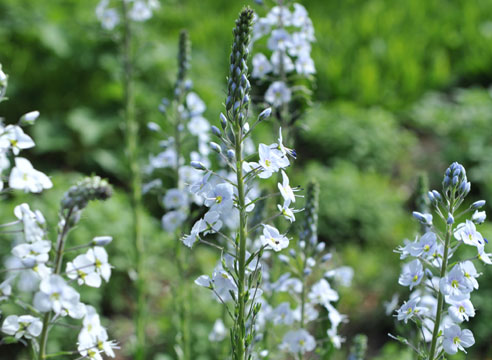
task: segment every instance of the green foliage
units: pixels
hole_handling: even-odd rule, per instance
[[[325,164],[332,165],[340,159],[348,160],[361,169],[389,173],[402,162],[409,158],[408,151],[415,142],[413,135],[399,126],[395,116],[391,113],[380,108],[363,109],[352,103],[338,103],[331,106],[318,106],[309,111],[306,117],[305,130],[301,132],[300,146],[305,150],[300,152],[303,157],[312,157]]]

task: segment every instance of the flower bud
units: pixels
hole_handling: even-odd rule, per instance
[[[211,127],[211,131],[213,135],[220,137],[222,136],[221,132],[216,126],[212,125]]]
[[[105,246],[112,242],[113,238],[110,236],[96,236],[98,237],[94,237],[92,241],[92,245],[97,246]]]
[[[230,149],[227,152],[227,157],[231,160],[233,160],[235,158],[235,154],[234,150]]]
[[[474,209],[478,209],[482,207],[486,204],[486,201],[484,200],[481,200],[477,201],[471,204],[470,208]]]
[[[221,148],[219,144],[218,146],[218,144],[214,142],[210,142],[210,146],[212,150],[220,154],[221,152]]]
[[[204,164],[198,161],[191,161],[190,164],[192,167],[198,170],[206,170],[206,167],[203,165]]]
[[[157,132],[161,130],[161,128],[157,123],[153,122],[149,122],[148,124],[147,122],[147,127],[150,131]]]
[[[448,214],[448,217],[446,221],[447,224],[450,225],[454,223],[454,218],[452,214]]]
[[[430,214],[423,214],[419,212],[415,211],[412,214],[418,221],[425,225],[432,225],[432,215]]]
[[[20,119],[20,124],[23,125],[33,125],[35,121],[39,116],[40,115],[39,111],[33,111],[23,115]]]
[[[222,129],[225,130],[227,126],[227,119],[223,113],[221,113],[220,116],[220,121]]]
[[[262,121],[268,119],[270,117],[272,110],[270,107],[265,109],[259,114],[258,119],[258,121]]]
[[[327,245],[323,242],[319,242],[321,243],[318,243],[316,247],[316,251],[319,253],[323,251],[324,251],[324,250],[326,246]]]
[[[331,260],[332,256],[332,254],[331,253],[327,253],[329,254],[325,254],[321,259],[321,262],[326,262],[330,260]]]

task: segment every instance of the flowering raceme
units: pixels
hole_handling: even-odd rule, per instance
[[[460,325],[475,316],[475,309],[472,302],[471,293],[479,287],[477,279],[480,274],[475,267],[475,263],[490,264],[490,255],[485,251],[486,241],[475,226],[484,222],[485,212],[477,215],[477,210],[484,205],[486,201],[477,201],[464,210],[459,211],[472,186],[468,182],[464,166],[454,162],[446,171],[444,176],[442,193],[435,190],[427,192],[430,203],[446,230],[442,231],[434,225],[432,215],[428,213],[414,212],[414,216],[423,226],[425,233],[405,245],[397,249],[402,259],[409,257],[415,259],[405,265],[399,280],[400,285],[407,286],[413,291],[409,299],[397,311],[397,319],[405,322],[412,321],[422,330],[423,338],[419,343],[415,344],[402,337],[395,338],[408,345],[423,358],[431,360],[441,359],[443,354],[454,355],[460,350],[466,353],[466,349],[475,343],[473,333],[467,329],[462,329]],[[464,247],[473,248],[472,257],[463,259]],[[456,225],[455,222],[471,212],[475,212],[471,217]]]
[[[289,185],[287,174],[280,171],[291,165],[286,148],[280,141],[271,145],[259,144],[257,155],[258,161],[246,161],[244,156],[251,146],[250,134],[252,130],[269,116],[270,110],[263,111],[253,124],[249,124],[250,87],[247,64],[253,11],[246,9],[241,12],[234,31],[234,41],[230,59],[231,64],[228,81],[228,95],[225,103],[226,113],[220,116],[221,129],[215,126],[211,128],[213,135],[220,140],[220,144],[210,142],[210,148],[218,154],[220,160],[231,173],[211,170],[210,166],[199,160],[192,161],[190,166],[202,171],[202,176],[188,188],[194,195],[202,199],[203,205],[209,209],[193,226],[191,233],[183,237],[184,245],[191,247],[198,243],[207,243],[221,250],[222,259],[211,276],[203,275],[194,282],[211,290],[219,301],[223,303],[233,323],[231,331],[232,358],[241,360],[249,358],[256,321],[261,307],[260,298],[263,290],[259,288],[261,277],[261,257],[266,250],[280,251],[289,246],[289,238],[270,223],[264,222],[250,223],[249,215],[262,200],[277,195],[267,196],[257,195],[255,179],[266,179],[277,173],[283,176],[282,188],[284,195],[283,202],[292,202],[292,190]],[[216,234],[225,241],[224,245],[214,244],[203,238],[211,234]],[[264,229],[257,242],[251,237],[258,228]],[[225,226],[231,229],[231,237],[221,230]],[[234,310],[229,309],[232,301]],[[281,211],[275,217],[282,216]]]
[[[106,251],[102,246],[110,243],[111,237],[99,237],[83,245],[65,249],[68,232],[78,223],[83,210],[91,200],[105,200],[111,196],[112,190],[108,183],[97,176],[93,176],[78,183],[66,192],[61,202],[57,241],[53,244],[48,238],[47,224],[43,215],[39,210],[32,210],[26,202],[15,207],[14,214],[17,220],[0,226],[4,228],[14,228],[4,232],[22,234],[13,246],[10,257],[6,260],[6,278],[0,285],[0,306],[6,303],[17,306],[20,314],[10,314],[2,320],[1,331],[5,334],[13,337],[13,341],[29,341],[37,359],[44,359],[50,356],[47,352],[47,345],[49,334],[53,326],[61,324],[64,317],[86,320],[93,308],[81,302],[79,292],[70,284],[70,280],[77,280],[78,285],[101,286],[101,277],[108,282],[112,267],[108,264]],[[44,174],[34,169],[28,160],[18,156],[20,151],[34,146],[33,140],[22,131],[21,125],[32,124],[40,114],[35,111],[23,115],[17,125],[0,126],[0,152],[2,159],[2,173],[10,166],[9,157],[14,157],[15,165],[10,172],[9,183],[10,188],[37,193],[52,187],[51,180]],[[115,357],[112,349],[117,347],[116,343],[108,340],[106,330],[101,326],[88,335],[79,334],[79,342],[73,350],[62,353],[66,355],[79,355],[93,359],[101,359],[101,353]],[[73,261],[66,263],[66,272],[63,271],[65,253],[88,247],[87,254],[78,255]],[[31,299],[32,305],[23,301]],[[0,85],[6,87],[6,82]],[[4,88],[0,94],[5,94]]]
[[[311,44],[315,41],[313,24],[304,6],[292,1],[276,0],[275,5],[264,17],[255,17],[252,37],[255,54],[252,60],[253,69],[252,76],[262,88],[266,85],[266,89],[261,96],[263,101],[273,107],[274,113],[284,128],[292,126],[294,122],[302,113],[302,105],[289,106],[303,97],[309,98],[310,90],[301,79],[306,79],[308,83],[313,81],[313,76],[316,72],[314,62],[311,56]]]

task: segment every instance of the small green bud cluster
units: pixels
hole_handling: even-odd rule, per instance
[[[240,14],[239,18],[236,21],[236,26],[233,31],[234,40],[230,57],[230,68],[228,80],[228,96],[226,100],[226,108],[228,115],[228,119],[233,122],[238,122],[241,126],[247,116],[250,99],[249,95],[251,86],[248,77],[248,69],[247,62],[249,54],[249,46],[251,38],[251,33],[253,17],[253,11],[249,8],[245,8]]]
[[[305,241],[307,245],[308,244],[313,244],[313,245],[317,243],[317,227],[318,221],[319,199],[319,185],[315,180],[311,180],[307,187],[306,193],[305,214],[305,219],[303,224],[303,228],[301,234],[301,240]]]
[[[112,196],[112,188],[108,181],[98,176],[93,176],[85,178],[74,185],[66,192],[61,202],[62,211],[66,209],[74,209],[81,210],[86,207],[89,201],[96,200],[105,200]]]
[[[175,94],[176,96],[183,95],[186,77],[188,71],[190,67],[191,53],[191,47],[188,33],[185,29],[180,32],[179,42],[178,63],[178,72],[176,85],[175,90],[177,93]]]
[[[366,353],[367,349],[367,336],[362,334],[357,334],[354,338],[350,353],[348,360],[364,360],[365,358]]]

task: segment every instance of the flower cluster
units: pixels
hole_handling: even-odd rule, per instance
[[[214,136],[220,140],[220,145],[214,142],[210,142],[210,148],[218,154],[221,160],[231,172],[214,171],[202,161],[192,161],[190,166],[203,171],[203,176],[188,187],[193,195],[201,198],[208,210],[193,226],[191,233],[184,236],[182,240],[186,246],[191,247],[200,242],[208,244],[220,249],[222,254],[221,260],[211,276],[203,275],[196,279],[195,283],[211,290],[219,301],[223,303],[233,322],[231,332],[232,354],[233,359],[247,359],[250,353],[255,330],[255,324],[261,308],[260,298],[263,291],[259,288],[261,279],[261,257],[265,250],[281,251],[289,246],[289,238],[266,220],[251,225],[248,216],[258,203],[273,196],[280,195],[283,200],[277,217],[284,215],[290,221],[294,220],[293,211],[289,208],[296,200],[285,169],[290,166],[290,157],[296,152],[285,147],[280,136],[277,143],[259,145],[257,154],[250,155],[257,157],[258,161],[245,161],[245,155],[247,142],[254,128],[269,117],[271,110],[266,108],[252,125],[248,122],[248,112],[250,101],[250,86],[247,63],[253,12],[249,9],[244,9],[241,13],[234,29],[234,41],[230,59],[231,63],[228,80],[228,95],[225,102],[226,113],[220,115],[220,129],[214,126],[211,130]],[[269,178],[275,174],[281,175],[283,180],[278,184],[280,193],[262,196],[256,195],[255,180]],[[217,234],[225,240],[225,247],[204,239],[208,234]],[[232,229],[230,236],[223,232],[222,228],[227,221]],[[263,229],[259,239],[250,238],[256,229]],[[228,309],[231,301],[234,305],[234,310]],[[217,331],[221,329],[221,324],[217,323]]]
[[[397,311],[397,319],[406,323],[410,320],[414,322],[421,328],[423,336],[423,344],[415,345],[402,338],[397,338],[409,345],[422,356],[431,360],[438,359],[445,353],[452,355],[473,345],[475,341],[472,332],[467,329],[461,329],[460,324],[475,316],[475,310],[471,300],[471,293],[479,287],[477,279],[480,275],[473,263],[477,261],[483,264],[491,264],[491,254],[486,252],[485,247],[487,242],[477,229],[476,225],[483,223],[486,217],[485,212],[477,210],[484,206],[486,201],[477,201],[464,210],[458,212],[470,190],[471,185],[468,181],[464,167],[454,162],[446,171],[443,182],[443,193],[433,190],[428,192],[429,202],[443,223],[445,232],[434,226],[432,213],[413,212],[413,216],[422,224],[426,226],[427,231],[412,242],[408,240],[405,245],[397,249],[402,259],[410,257],[414,259],[405,265],[399,279],[399,284],[409,287],[411,291],[418,286],[423,288],[414,290],[407,301]],[[472,212],[471,219],[466,219],[455,227],[455,221]],[[462,245],[467,245],[473,249],[471,257],[465,257],[469,250]]]
[[[173,187],[166,190],[160,201],[166,212],[162,218],[162,226],[165,231],[172,233],[181,228],[189,216],[191,203],[202,205],[204,200],[186,190],[189,185],[199,182],[201,177],[200,172],[189,165],[190,161],[196,161],[211,166],[208,158],[210,151],[209,142],[211,125],[203,115],[206,109],[205,104],[195,92],[191,91],[191,81],[186,80],[186,75],[189,65],[189,42],[187,33],[183,31],[180,37],[180,48],[178,61],[179,70],[174,92],[174,100],[163,99],[159,107],[160,112],[169,118],[172,124],[173,135],[159,143],[163,150],[156,155],[150,156],[149,163],[146,172],[151,175],[152,180],[144,185],[144,192],[154,191],[159,193],[163,189],[164,183],[160,176],[167,177],[172,176]],[[159,134],[165,133],[159,124],[149,123],[147,128]],[[190,150],[190,139],[196,145]]]
[[[317,241],[318,198],[319,188],[317,183],[310,182],[307,189],[304,221],[296,248],[291,248],[289,255],[279,254],[280,261],[287,265],[287,272],[282,275],[273,283],[267,277],[268,273],[264,270],[264,298],[268,298],[277,293],[284,293],[289,294],[296,306],[293,310],[290,302],[283,302],[275,307],[265,302],[260,313],[263,320],[259,325],[265,328],[266,322],[297,329],[291,330],[284,334],[279,348],[303,359],[305,353],[312,352],[316,347],[316,340],[309,328],[316,329],[315,322],[323,318],[318,310],[321,305],[327,313],[327,320],[331,323],[326,335],[333,346],[338,349],[344,340],[338,333],[338,326],[346,320],[346,316],[339,313],[333,304],[340,299],[337,291],[332,288],[328,280],[333,280],[340,285],[349,286],[354,272],[350,267],[328,268],[327,266],[332,258],[331,254],[325,251],[325,243]]]
[[[32,111],[23,115],[16,124],[5,125],[0,119],[0,174],[2,178],[0,181],[0,191],[4,192],[9,190],[4,187],[3,177],[7,177],[7,172],[10,171],[10,175],[8,175],[8,187],[11,189],[22,190],[26,192],[39,193],[44,189],[48,189],[52,187],[52,182],[45,174],[35,169],[32,165],[30,161],[23,157],[19,156],[21,150],[33,148],[35,144],[31,137],[24,132],[22,126],[32,125],[40,115],[38,111]],[[4,98],[7,87],[7,76],[2,70],[0,64],[0,103]],[[10,166],[13,161],[14,167]]]
[[[23,234],[23,238],[16,242],[11,252],[12,256],[7,261],[7,279],[0,285],[1,291],[0,301],[10,300],[20,306],[23,311],[31,311],[26,315],[9,315],[3,322],[1,329],[5,334],[13,336],[18,340],[24,338],[37,343],[40,358],[46,355],[46,345],[50,328],[53,324],[58,325],[63,317],[83,320],[84,326],[78,337],[78,350],[80,355],[93,359],[101,359],[101,353],[114,357],[113,349],[117,344],[108,339],[107,331],[100,325],[98,316],[94,309],[80,301],[80,295],[75,288],[68,284],[75,279],[78,284],[97,288],[101,286],[102,280],[109,281],[111,273],[111,267],[108,262],[108,256],[104,247],[111,242],[112,238],[108,236],[100,236],[83,245],[65,249],[66,238],[69,231],[79,220],[81,212],[90,200],[105,200],[111,195],[111,189],[108,183],[97,176],[80,181],[79,186],[72,187],[65,195],[62,202],[58,227],[58,236],[55,246],[48,239],[45,219],[39,210],[32,211],[27,203],[16,206],[14,213],[18,220],[5,225],[10,227],[20,224],[22,228],[17,231]],[[66,252],[87,248],[87,252],[66,263],[63,273],[63,257]],[[19,292],[32,294],[32,307],[16,300],[18,296],[13,294],[14,285]],[[55,254],[53,259],[50,254]]]
[[[23,234],[14,242],[10,257],[6,260],[6,278],[0,285],[0,304],[7,303],[18,305],[23,314],[10,314],[2,322],[1,331],[17,341],[25,339],[31,342],[38,359],[47,358],[46,348],[49,332],[54,325],[59,325],[64,317],[83,319],[84,327],[78,337],[78,351],[82,356],[92,359],[101,359],[101,353],[114,357],[113,349],[117,345],[108,339],[107,331],[100,325],[95,309],[80,302],[80,295],[75,288],[69,285],[70,281],[77,280],[79,285],[85,284],[92,287],[100,287],[102,279],[109,281],[111,270],[104,246],[111,242],[111,237],[98,237],[81,246],[65,249],[66,238],[69,232],[78,222],[82,211],[90,200],[104,200],[111,196],[112,190],[106,181],[95,176],[86,179],[70,189],[63,197],[61,205],[57,239],[54,245],[48,238],[47,225],[43,214],[38,210],[32,210],[28,204],[24,203],[15,207],[14,214],[17,220],[0,226],[4,233]],[[9,156],[14,155],[15,167],[10,171],[9,184],[10,188],[37,193],[52,186],[50,179],[44,174],[34,169],[28,160],[17,156],[22,149],[34,147],[34,141],[22,131],[21,125],[32,124],[40,114],[36,112],[30,112],[21,117],[17,125],[1,126],[0,134],[2,172],[10,166]],[[66,252],[88,248],[87,252],[76,257],[65,265],[65,273],[63,259]],[[0,86],[6,87],[6,77],[0,69]],[[32,306],[24,301],[29,297],[32,301]]]
[[[119,8],[118,10],[120,0],[112,5],[111,0],[101,0],[96,8],[96,18],[100,21],[103,28],[107,30],[113,30],[121,21]],[[126,3],[129,8],[128,13],[128,18],[133,21],[138,22],[143,22],[151,18],[154,10],[158,9],[160,6],[159,0],[121,0]]]
[[[295,91],[300,91],[302,87],[292,85],[291,79],[301,77],[309,77],[316,73],[313,59],[311,57],[311,43],[315,41],[313,25],[307,11],[301,4],[278,1],[278,5],[272,8],[265,17],[256,18],[253,29],[253,41],[257,41],[267,36],[267,51],[268,56],[259,51],[252,59],[253,68],[252,77],[269,84],[264,96],[265,101],[275,108],[288,104],[293,99]]]

